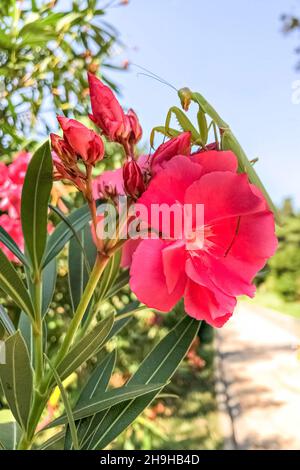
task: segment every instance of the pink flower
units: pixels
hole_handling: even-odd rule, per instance
[[[64,139],[65,141],[73,151],[76,156],[81,158],[85,162],[92,165],[103,159],[105,151],[103,142],[100,136],[97,135],[94,131],[89,129],[81,123],[73,119],[69,119],[63,116],[58,116],[57,118],[64,134]]]
[[[181,238],[151,239],[140,240],[133,256],[130,272],[130,286],[141,302],[152,308],[166,312],[172,309],[179,300],[184,296],[185,310],[191,316],[198,319],[203,319],[214,326],[221,327],[232,314],[236,304],[236,296],[241,295],[253,296],[256,288],[252,283],[254,277],[276,250],[277,242],[274,231],[274,219],[260,191],[248,182],[247,174],[237,174],[237,159],[231,151],[207,151],[188,156],[174,156],[151,181],[148,188],[137,202],[147,207],[150,214],[152,203],[171,205],[176,204],[183,212],[185,204],[190,204],[193,209],[190,231]],[[201,227],[196,225],[195,210],[197,204],[204,204],[204,222]],[[161,230],[160,221],[156,229]]]
[[[15,156],[13,161],[8,167],[8,173],[10,180],[14,183],[19,185],[23,185],[28,165],[31,155],[30,153],[25,151],[21,151]]]
[[[6,214],[2,214],[0,217],[0,226],[2,226],[16,243],[22,252],[24,249],[24,242],[21,223],[20,219],[14,219],[10,217],[10,216]],[[19,263],[19,261],[11,251],[0,241],[0,247],[6,255],[11,262]]]
[[[124,112],[118,101],[109,87],[105,85],[94,75],[89,72],[88,76],[90,91],[90,95],[92,110],[90,118],[103,132],[110,140],[123,144],[127,142],[134,144],[138,142],[142,135],[142,130],[137,117],[133,110],[130,110],[127,115]]]
[[[26,152],[19,152],[15,157],[11,164],[7,166],[1,162],[0,171],[0,210],[3,212],[8,212],[9,216],[14,219],[20,217],[20,212],[22,188],[27,168],[30,158],[30,154]]]

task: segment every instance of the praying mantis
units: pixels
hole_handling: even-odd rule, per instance
[[[200,93],[191,91],[189,88],[185,87],[176,91],[180,100],[182,109],[178,107],[174,106],[169,109],[164,126],[158,126],[154,128],[151,133],[150,140],[151,147],[153,147],[155,134],[157,132],[169,137],[174,137],[178,135],[183,131],[190,131],[191,135],[192,144],[204,148],[206,147],[208,137],[211,129],[213,130],[216,144],[218,149],[225,150],[231,150],[236,156],[238,160],[238,171],[247,173],[250,182],[260,189],[266,200],[270,209],[274,214],[276,222],[280,225],[280,217],[278,211],[253,166],[256,161],[249,161],[245,152],[230,128],[230,127],[220,116],[212,106]],[[197,118],[198,130],[191,122],[186,113],[189,109],[191,102],[195,102],[198,107]],[[171,120],[174,115],[181,130],[181,131],[170,127]],[[208,117],[211,123],[206,122]]]

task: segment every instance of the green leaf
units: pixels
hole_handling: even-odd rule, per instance
[[[77,234],[80,241],[80,245],[75,237],[70,240],[69,247],[69,254],[68,258],[69,270],[69,285],[70,293],[73,309],[75,311],[80,301],[88,281],[91,270],[95,262],[97,250],[93,241],[89,225],[86,225],[84,229],[79,233]]]
[[[61,442],[63,443],[64,438],[65,434],[65,431],[61,431],[61,432],[55,434],[45,442],[39,447],[39,450],[57,450],[57,445]],[[54,449],[51,448],[55,445]]]
[[[34,357],[33,337],[33,333],[31,323],[27,315],[22,311],[20,315],[19,321],[18,328],[26,344],[30,359],[31,364],[35,363],[33,359]]]
[[[26,430],[29,413],[32,399],[33,383],[33,374],[26,345],[19,331],[14,334],[5,341],[5,356],[6,364],[0,364],[0,379],[5,396],[11,410],[17,422],[19,423],[23,430]]]
[[[89,206],[85,205],[77,209],[66,218],[68,222],[73,228],[73,231],[68,224],[63,220],[56,228],[50,236],[48,240],[47,245],[45,256],[43,262],[43,267],[45,267],[53,258],[57,256],[64,247],[69,240],[74,236],[74,232],[77,232],[84,228],[88,223],[90,219],[90,212],[88,207]]]
[[[119,272],[122,252],[119,250],[111,257],[101,277],[98,293],[99,297],[99,301],[105,298],[107,292],[111,289],[115,282],[117,278]]]
[[[21,436],[21,430],[18,424],[15,420],[10,410],[0,410],[0,450],[15,450],[17,446],[19,440]]]
[[[72,347],[65,357],[59,364],[57,368],[57,371],[62,380],[69,376],[73,372],[83,363],[96,353],[105,343],[113,325],[115,316],[111,315],[103,320],[95,326],[93,330],[88,333]]]
[[[89,401],[77,407],[73,410],[73,414],[74,420],[78,420],[92,416],[101,411],[109,408],[112,406],[126,401],[161,389],[165,385],[160,383],[161,384],[131,385],[127,385],[124,387],[117,388],[100,394],[100,396],[96,395]],[[67,416],[63,415],[55,420],[46,427],[46,429],[68,423]]]
[[[129,272],[130,271],[126,270],[119,275],[115,281],[113,286],[110,287],[103,299],[104,300],[108,299],[114,296],[115,295],[123,288],[128,284],[130,276],[129,277]]]
[[[2,305],[0,305],[0,323],[2,324],[6,331],[9,335],[13,335],[16,331],[15,327],[8,314]]]
[[[52,158],[48,140],[35,152],[30,161],[26,174],[22,192],[21,213],[22,226],[26,248],[26,250],[31,260],[32,267],[35,272],[39,272],[46,245],[47,237],[48,204],[53,180],[53,175]]]
[[[72,437],[72,442],[75,450],[79,450],[79,446],[76,426],[72,412],[72,409],[68,399],[68,397],[64,388],[62,381],[61,381],[58,373],[54,367],[51,363],[49,359],[45,356],[48,362],[56,381],[58,387],[60,391],[62,399],[64,404],[68,422],[70,428],[70,432]]]
[[[28,261],[15,242],[2,226],[0,226],[0,241],[18,258],[21,262],[23,264],[28,266]]]
[[[184,357],[196,335],[199,328],[199,322],[187,316],[185,316],[155,347],[146,358],[140,366],[136,373],[130,379],[127,386],[156,383],[160,382],[165,383],[169,380],[176,370]],[[103,449],[136,419],[140,414],[153,400],[161,389],[140,397],[112,407],[107,413],[101,424],[101,428],[95,433],[88,444],[88,449]]]
[[[52,300],[54,294],[57,275],[57,270],[56,259],[54,258],[47,264],[43,271],[42,297],[42,311],[43,315],[45,315]]]
[[[105,357],[95,369],[81,393],[77,402],[76,406],[79,406],[87,401],[91,400],[96,394],[104,393],[107,389],[116,361],[116,350],[113,351],[105,356]],[[80,420],[77,425],[77,431],[80,447],[81,448],[85,439],[89,437],[89,429],[95,428],[105,412],[105,410],[93,416]],[[65,449],[71,449],[72,445],[70,430],[66,429],[65,445]]]
[[[34,311],[32,303],[28,293],[24,284],[18,273],[12,264],[7,258],[4,253],[0,249],[0,286],[4,292],[9,295],[16,304],[30,316],[34,319]]]

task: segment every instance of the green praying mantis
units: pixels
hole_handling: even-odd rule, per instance
[[[270,208],[274,214],[276,222],[280,225],[280,216],[272,200],[255,170],[253,166],[256,160],[249,161],[245,152],[228,125],[211,105],[200,93],[191,91],[189,88],[186,87],[176,90],[183,109],[174,106],[169,109],[164,126],[158,126],[154,128],[151,133],[150,140],[151,147],[153,147],[155,134],[157,132],[169,137],[174,137],[178,135],[183,131],[189,131],[191,134],[192,144],[204,148],[206,147],[208,137],[211,129],[213,130],[216,144],[222,150],[231,150],[236,156],[238,160],[238,171],[247,173],[250,181],[252,183],[262,191]],[[192,101],[198,106],[197,118],[198,130],[191,122],[186,113]],[[181,130],[180,131],[169,126],[174,115]],[[207,118],[211,119],[209,125]]]

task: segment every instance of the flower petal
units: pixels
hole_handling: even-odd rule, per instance
[[[187,189],[185,197],[185,203],[194,205],[199,204],[204,204],[204,218],[206,224],[224,218],[250,214],[258,212],[264,208],[264,201],[252,191],[246,174],[235,174],[229,171],[223,172],[219,171],[206,174],[200,180],[195,182]]]
[[[130,273],[130,286],[133,291],[141,302],[145,303],[149,307],[165,312],[170,311],[182,297],[184,290],[184,285],[179,284],[170,295],[167,286],[166,277],[164,273],[162,251],[168,244],[157,238],[157,240],[143,240],[134,253]]]
[[[196,283],[190,280],[188,280],[185,291],[185,310],[190,316],[199,320],[204,320],[211,325],[215,327],[221,327],[230,317],[236,304],[236,299],[233,297],[223,296],[223,298],[216,299],[214,293],[205,287],[203,287]],[[221,305],[220,301],[224,302]]]
[[[236,157],[232,151],[222,151],[213,150],[209,151],[202,151],[195,153],[190,156],[192,161],[201,165],[203,169],[203,174],[212,172],[217,171],[228,171],[236,173],[238,168],[238,162]]]

